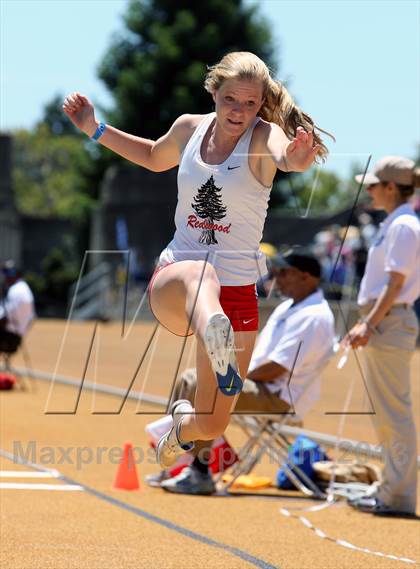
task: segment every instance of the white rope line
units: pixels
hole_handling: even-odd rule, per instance
[[[279,510],[282,515],[299,520],[304,526],[313,531],[319,537],[351,550],[393,560],[399,561],[410,564],[415,564],[418,562],[409,558],[396,556],[378,551],[373,551],[367,548],[360,547],[342,539],[332,537],[328,535],[320,529],[314,526],[310,520],[303,516],[291,513],[287,508],[280,508]],[[334,448],[334,457],[333,461],[332,474],[327,491],[327,498],[323,504],[300,509],[301,512],[315,512],[329,507],[336,503],[334,492],[335,475],[338,459],[338,449],[343,433],[346,416],[353,393],[355,381],[353,374],[351,381],[346,397],[338,429],[337,438]],[[347,347],[343,355],[338,362],[337,369],[341,370],[347,362],[350,347]]]
[[[374,551],[367,548],[360,547],[342,539],[337,539],[328,535],[320,529],[314,526],[311,521],[303,516],[293,514],[286,509],[280,507],[279,512],[287,517],[297,519],[306,527],[314,532],[319,537],[351,550],[393,560],[411,564],[417,564],[417,561],[406,557],[399,557],[395,555],[385,553],[378,551]]]

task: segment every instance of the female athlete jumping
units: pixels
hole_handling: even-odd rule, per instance
[[[157,449],[158,460],[163,468],[172,465],[181,453],[192,448],[194,440],[213,440],[224,432],[242,385],[240,374],[247,372],[258,328],[258,314],[255,281],[266,271],[265,260],[259,249],[271,187],[276,170],[303,172],[312,165],[316,157],[325,158],[327,150],[315,129],[313,120],[296,106],[285,88],[272,78],[264,62],[250,52],[232,52],[208,70],[204,86],[215,102],[215,111],[205,115],[183,115],[176,119],[169,131],[156,141],[133,136],[96,120],[93,106],[87,98],[76,92],[65,98],[63,111],[79,129],[116,153],[141,166],[156,172],[178,167],[178,202],[175,215],[176,232],[173,239],[162,253],[149,290],[151,308],[162,325],[178,335],[195,334],[197,339],[197,387],[194,407],[186,400],[176,401],[172,406],[173,428],[160,439]]]

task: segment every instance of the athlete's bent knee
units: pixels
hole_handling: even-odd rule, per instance
[[[186,282],[187,286],[191,286],[193,282],[194,283],[199,282],[208,284],[212,283],[216,286],[220,286],[219,280],[216,272],[214,268],[210,263],[203,261],[196,261],[188,272],[186,276]]]

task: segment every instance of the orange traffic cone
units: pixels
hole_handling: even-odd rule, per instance
[[[133,454],[133,447],[131,443],[128,442],[124,444],[123,454],[113,485],[113,489],[132,490],[136,490],[140,488],[136,467]]]

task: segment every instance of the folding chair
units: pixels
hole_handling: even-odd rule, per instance
[[[230,477],[228,482],[223,482],[222,477],[225,473],[220,473],[215,480],[218,491],[227,492],[241,475],[250,474],[265,453],[272,462],[277,463],[279,467],[284,469],[286,475],[295,487],[307,496],[325,499],[326,495],[320,487],[312,480],[306,474],[298,465],[288,464],[289,457],[288,452],[291,442],[281,430],[282,425],[287,421],[260,416],[258,417],[246,415],[242,416],[238,415],[233,418],[234,423],[239,426],[248,438],[244,446],[237,452],[238,460],[227,471]]]
[[[224,493],[230,489],[239,476],[251,473],[264,455],[268,456],[271,462],[277,463],[279,468],[283,468],[287,476],[294,486],[304,494],[317,499],[326,499],[326,494],[299,466],[288,463],[291,440],[282,431],[282,427],[289,423],[290,414],[278,415],[260,415],[232,414],[232,420],[244,433],[247,438],[246,444],[237,452],[238,460],[226,471],[230,476],[228,482],[223,482],[222,476],[226,473],[221,473],[215,477],[215,481],[218,491]],[[307,384],[300,397],[303,395],[326,366],[332,354],[329,354],[328,358],[321,363],[314,374],[314,379]]]

